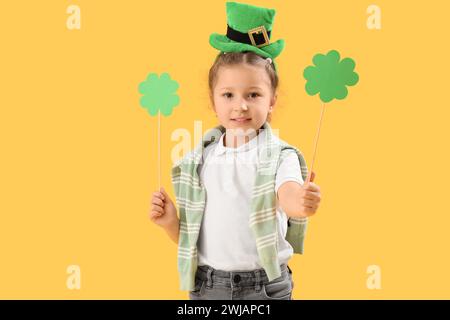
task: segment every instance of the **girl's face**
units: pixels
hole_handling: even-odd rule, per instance
[[[265,123],[269,111],[272,111],[276,101],[276,95],[272,96],[272,90],[270,84],[270,80],[263,67],[257,67],[245,64],[231,66],[218,68],[218,79],[214,89],[213,97],[214,101],[214,108],[219,121],[222,126],[235,132],[242,129],[244,133],[252,129],[256,131]]]

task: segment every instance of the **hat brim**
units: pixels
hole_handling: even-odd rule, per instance
[[[252,51],[259,55],[263,56],[265,58],[270,58],[275,59],[282,51],[284,49],[285,43],[283,39],[280,39],[268,45],[259,48],[255,46],[230,40],[229,38],[224,35],[214,33],[210,35],[209,41],[212,46],[217,49],[224,52],[233,52]]]

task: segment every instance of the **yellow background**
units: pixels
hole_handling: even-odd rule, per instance
[[[163,231],[148,219],[151,193],[157,188],[157,118],[149,116],[139,104],[138,84],[151,72],[168,72],[180,85],[178,93],[182,101],[169,118],[162,117],[162,183],[173,197],[170,175],[170,153],[175,143],[169,137],[176,128],[187,128],[193,135],[194,121],[203,121],[203,131],[217,124],[208,99],[207,72],[217,53],[208,43],[210,32],[226,33],[225,1],[8,1],[0,5],[0,142],[0,298],[64,298],[187,299],[187,293],[178,289],[176,246]],[[294,299],[335,299],[450,298],[449,221],[448,187],[449,175],[448,77],[449,73],[448,21],[449,7],[446,1],[247,1],[251,4],[277,9],[272,40],[286,39],[286,48],[277,60],[280,70],[279,98],[271,126],[279,128],[281,138],[301,149],[310,164],[320,109],[319,99],[305,94],[302,73],[314,54],[334,49],[355,60],[360,81],[343,101],[334,101],[326,108],[315,167],[316,183],[322,188],[323,200],[317,213],[310,221],[304,255],[296,255],[290,263],[294,276]],[[381,7],[382,30],[368,30],[366,8],[372,3]],[[66,29],[67,7],[73,3],[81,8],[81,30]],[[79,265],[81,269],[81,290],[69,290],[66,286],[68,265]],[[369,290],[366,285],[368,265],[378,265],[381,269],[381,290]]]

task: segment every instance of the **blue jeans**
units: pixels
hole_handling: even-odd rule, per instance
[[[269,281],[264,269],[260,269],[249,271],[228,271],[218,270],[206,265],[197,267],[195,281],[195,289],[189,292],[189,298],[192,300],[292,300],[292,295],[293,283],[291,269],[285,264],[281,264],[281,277]]]

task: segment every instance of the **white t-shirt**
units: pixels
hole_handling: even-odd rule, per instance
[[[206,204],[198,241],[198,249],[199,265],[209,265],[216,269],[228,271],[247,270],[253,270],[262,268],[259,259],[256,246],[256,242],[249,225],[249,217],[251,210],[251,202],[258,161],[258,148],[264,141],[267,130],[261,130],[257,136],[237,148],[225,147],[223,143],[225,132],[220,138],[219,142],[211,144],[203,150],[203,162],[198,166],[200,180],[206,190]],[[299,160],[296,153],[293,149],[286,158],[281,162],[276,175],[275,192],[284,182],[293,181],[303,184]],[[278,230],[278,258],[280,264],[287,263],[293,254],[293,248],[285,238],[287,230],[287,216],[278,205],[276,209]]]

